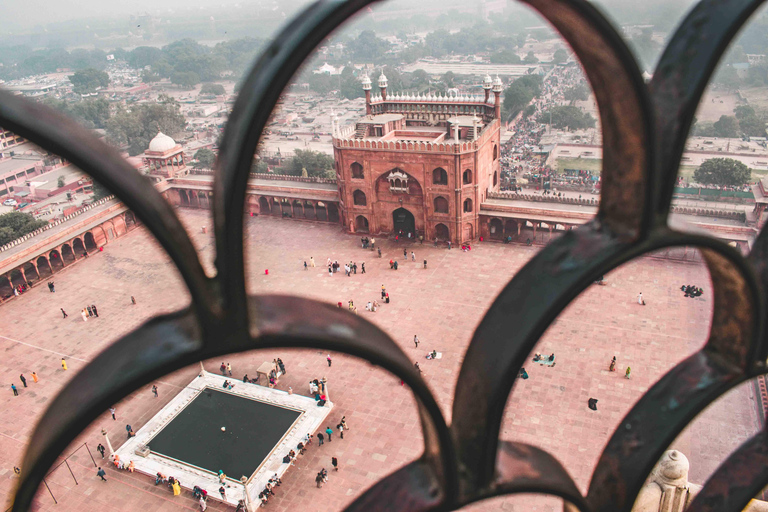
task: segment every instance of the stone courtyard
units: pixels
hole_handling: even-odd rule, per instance
[[[519,379],[509,398],[501,437],[543,446],[560,460],[584,492],[601,451],[624,414],[658,378],[705,343],[711,314],[711,287],[705,266],[646,257],[625,265],[604,277],[608,286],[594,286],[584,292],[547,331],[535,351],[558,356],[555,368],[527,362],[528,380]],[[360,248],[359,237],[341,233],[336,226],[266,217],[248,217],[246,238],[249,292],[256,293],[292,293],[332,303],[354,301],[359,313],[383,328],[420,367],[448,422],[459,369],[471,335],[491,301],[539,248],[478,242],[470,252],[381,240],[382,258]],[[146,230],[140,228],[106,245],[104,250],[54,276],[56,293],[41,285],[0,307],[0,372],[4,390],[0,397],[0,504],[8,503],[17,479],[13,472],[44,409],[68,379],[110,343],[158,313],[176,310],[189,303],[189,296],[169,260]],[[422,441],[414,400],[397,378],[356,358],[332,353],[333,365],[329,369],[324,351],[295,349],[254,351],[225,358],[233,367],[233,379],[254,375],[259,364],[281,356],[288,369],[276,387],[307,395],[309,379],[327,377],[334,408],[328,420],[333,428],[344,415],[351,430],[318,448],[316,439],[286,476],[267,507],[277,511],[339,511],[376,481],[421,454]],[[157,380],[160,396],[154,399],[149,385],[134,392],[116,406],[117,421],[106,411],[64,452],[78,485],[64,465],[52,471],[46,481],[58,502],[57,506],[44,486],[38,492],[34,510],[140,510],[145,512],[199,509],[187,490],[178,497],[146,476],[106,468],[108,483],[100,482],[83,442],[100,463],[95,448],[105,427],[115,448],[124,442],[126,423],[136,431],[173,397],[200,369],[194,365]],[[702,484],[725,456],[760,428],[753,385],[747,382],[707,408],[672,445],[691,460],[690,480]],[[212,268],[213,244],[211,218],[202,210],[178,210],[208,270]],[[558,499],[524,496],[494,499],[466,510],[561,511]],[[366,274],[329,276],[325,264],[327,258],[366,264]],[[341,467],[320,490],[313,479],[321,468],[331,469],[330,457],[337,456]],[[393,300],[375,313],[365,312],[365,303],[378,297],[383,283]],[[705,295],[696,299],[683,298],[681,284],[703,286]],[[101,317],[84,322],[77,313],[88,304],[96,304]],[[13,397],[10,382],[20,386],[19,373],[26,375],[29,386]],[[404,261],[402,247],[415,251],[416,263]],[[433,349],[443,353],[441,360],[426,361],[425,354]],[[203,362],[208,371],[217,372],[221,360]],[[611,357],[617,356],[617,373],[607,372]],[[305,271],[302,264],[312,256],[318,266]],[[597,411],[587,409],[587,398],[598,398]],[[648,306],[636,305],[637,292],[644,293]],[[389,270],[390,258],[400,262],[398,271]],[[625,367],[632,367],[632,379],[623,379]],[[211,501],[212,510],[233,510]],[[70,370],[61,369],[60,358],[65,356]],[[415,333],[422,342],[417,349],[412,342]],[[39,374],[40,383],[32,383],[31,372]],[[70,315],[64,320],[59,307]]]

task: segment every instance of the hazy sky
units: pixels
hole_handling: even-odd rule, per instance
[[[172,11],[187,11],[205,9],[211,10],[241,4],[255,5],[274,3],[270,0],[261,2],[250,0],[218,0],[214,1],[198,0],[74,0],[67,1],[55,0],[31,0],[27,1],[9,0],[0,0],[0,11],[3,15],[4,20],[15,20],[22,26],[30,26],[74,19],[110,16],[135,15],[147,13],[157,15]]]

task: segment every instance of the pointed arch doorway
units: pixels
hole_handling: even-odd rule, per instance
[[[393,211],[393,231],[395,235],[402,233],[405,237],[409,232],[415,237],[415,219],[413,214],[406,209],[401,207]]]

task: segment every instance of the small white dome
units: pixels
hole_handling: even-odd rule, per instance
[[[493,81],[493,91],[496,92],[501,92],[503,89],[503,85],[501,80],[498,75],[497,75],[495,79]]]
[[[387,77],[385,76],[383,72],[382,72],[378,80],[378,84],[380,88],[386,88],[388,83]]]
[[[485,76],[483,80],[483,88],[486,89],[491,89],[492,85],[492,80],[491,76],[487,74]]]
[[[175,147],[176,143],[171,137],[166,135],[161,132],[157,132],[159,133],[150,141],[148,150],[154,152],[163,153]]]
[[[364,90],[370,90],[371,88],[372,83],[367,73],[364,73],[362,79],[362,85]]]

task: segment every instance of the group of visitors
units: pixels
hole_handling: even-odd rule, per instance
[[[25,292],[31,288],[31,282],[27,283],[20,284],[14,287],[13,290],[15,296],[18,296]]]
[[[374,238],[362,237],[361,240],[361,244],[363,249],[367,249],[370,247],[371,251],[375,249],[375,240]]]
[[[275,495],[274,488],[278,486],[283,482],[281,480],[276,473],[273,477],[271,477],[265,485],[265,488],[259,493],[258,497],[263,507],[267,504],[270,497]]]
[[[324,406],[327,400],[327,396],[325,384],[322,380],[315,379],[309,382],[309,394],[314,397],[317,403],[317,406],[321,407]],[[329,365],[330,367],[330,354],[328,357]]]
[[[99,317],[98,311],[95,305],[87,306],[81,310],[81,316],[83,319],[83,321],[87,321],[90,317]],[[66,318],[66,313],[65,316]]]
[[[695,298],[701,296],[703,293],[703,289],[692,285],[684,285],[680,287],[683,292],[685,297]]]
[[[123,462],[117,454],[111,454],[110,459],[115,468],[121,470],[126,470],[130,472],[135,472],[135,467],[134,463],[131,459],[127,465]]]

